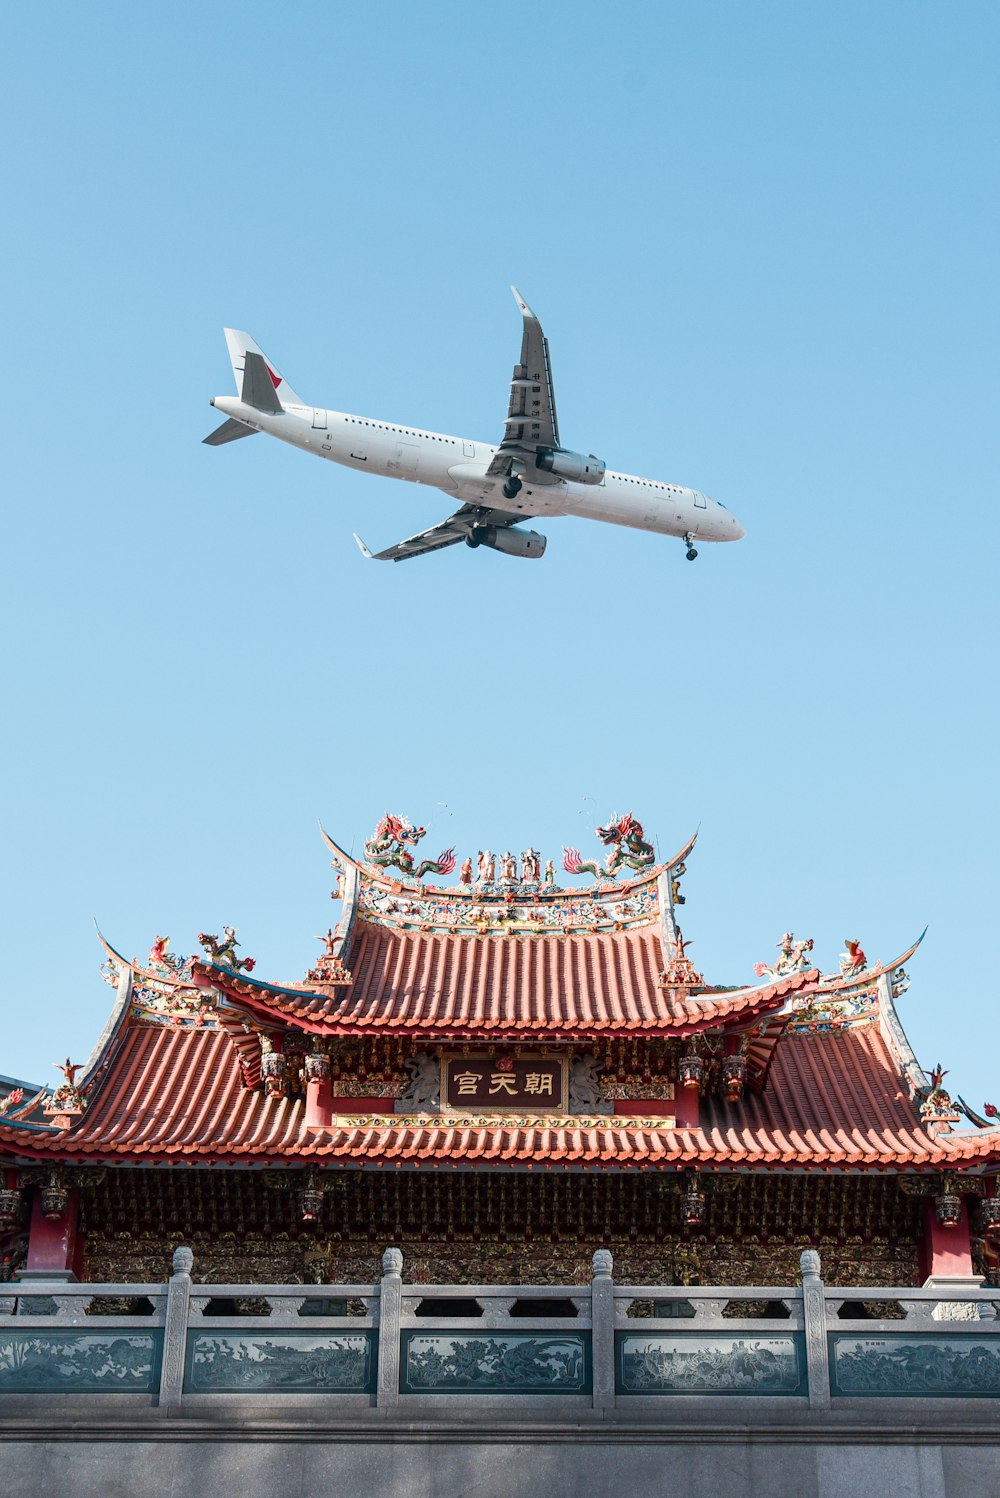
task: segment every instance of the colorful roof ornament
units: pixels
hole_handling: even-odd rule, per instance
[[[563,847],[563,867],[567,872],[578,875],[591,872],[597,880],[615,880],[622,867],[638,872],[652,868],[655,861],[654,847],[645,840],[643,825],[630,812],[622,816],[615,814],[606,826],[596,828],[596,834],[603,844],[612,850],[602,864],[592,860],[583,860],[578,849]]]
[[[687,948],[690,944],[683,937],[678,928],[677,932],[673,958],[661,976],[661,981],[665,987],[691,989],[704,988],[704,977],[696,971],[691,960],[687,956]]]
[[[44,1101],[42,1110],[44,1115],[52,1120],[55,1127],[68,1127],[72,1118],[82,1115],[87,1105],[87,1100],[76,1084],[76,1077],[83,1068],[82,1063],[74,1064],[68,1057],[64,1063],[55,1063],[56,1068],[64,1077],[63,1083],[58,1086],[53,1094]]]
[[[928,1073],[928,1085],[921,1100],[919,1110],[921,1120],[932,1134],[947,1128],[959,1121],[960,1115],[947,1091],[943,1086],[943,1079],[948,1073],[939,1063]]]
[[[416,827],[405,817],[386,813],[364,846],[365,858],[369,864],[379,868],[397,868],[404,874],[420,882],[428,874],[448,874],[454,870],[456,862],[454,848],[445,849],[436,860],[426,859],[417,864],[406,845],[415,846],[427,834],[424,826]]]
[[[237,972],[251,972],[256,964],[253,958],[240,959],[236,955],[236,951],[240,944],[236,941],[235,930],[231,925],[225,925],[221,942],[215,934],[198,933],[198,942],[212,962]]]
[[[813,938],[796,941],[793,933],[787,931],[777,943],[779,958],[772,966],[760,961],[754,965],[754,972],[759,977],[780,978],[796,972],[804,971],[812,966],[810,955],[814,946]]]

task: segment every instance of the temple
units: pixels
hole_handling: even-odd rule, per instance
[[[682,881],[695,839],[661,863],[631,814],[596,829],[605,851],[592,860],[566,848],[559,873],[533,849],[465,858],[456,877],[455,850],[417,861],[424,829],[387,815],[356,858],[328,838],[340,909],[302,981],[269,983],[241,953],[232,928],[199,936],[200,955],[180,959],[159,936],[143,963],[104,946],[117,1001],[88,1063],[66,1062],[58,1088],[0,1087],[0,1255],[6,1280],[160,1281],[167,1253],[179,1242],[193,1246],[202,1280],[226,1285],[375,1281],[386,1244],[398,1244],[414,1282],[556,1285],[579,1282],[594,1249],[611,1248],[618,1274],[632,1282],[697,1286],[792,1283],[803,1249],[819,1249],[829,1285],[993,1284],[1000,1132],[984,1117],[965,1130],[937,1069],[919,1067],[895,1012],[917,942],[887,961],[870,960],[854,939],[826,972],[808,942],[785,933],[769,962],[747,963],[748,983],[718,984],[696,968],[681,932]]]

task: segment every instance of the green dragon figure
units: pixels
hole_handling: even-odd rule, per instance
[[[653,866],[655,857],[653,846],[645,841],[643,827],[630,812],[623,816],[614,815],[606,827],[597,826],[596,833],[605,846],[613,846],[613,851],[608,855],[603,867],[594,860],[583,860],[578,849],[563,847],[563,867],[567,872],[575,874],[591,873],[597,878],[614,879],[622,866],[638,872]]]
[[[426,827],[415,827],[407,818],[386,813],[364,846],[365,857],[370,864],[383,868],[397,867],[405,875],[420,881],[429,873],[446,875],[452,872],[456,865],[455,851],[453,847],[443,851],[436,860],[425,859],[415,866],[415,861],[405,844],[416,845],[426,834]]]

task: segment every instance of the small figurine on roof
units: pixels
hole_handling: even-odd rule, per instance
[[[75,1082],[76,1075],[83,1069],[81,1064],[73,1064],[68,1056],[64,1064],[55,1063],[56,1069],[61,1072],[65,1080],[46,1101],[43,1106],[43,1111],[47,1116],[56,1115],[68,1117],[81,1114],[86,1106],[86,1101]]]
[[[671,872],[670,878],[671,900],[674,905],[681,905],[687,903],[681,891],[680,882],[681,878],[686,872],[686,865],[682,860]]]
[[[172,952],[168,950],[169,936],[156,936],[153,941],[147,961],[151,969],[171,974],[181,971],[185,966],[185,961]]]
[[[236,941],[235,928],[227,924],[224,928],[221,942],[214,934],[199,933],[197,939],[207,956],[218,965],[230,968],[237,973],[242,971],[251,972],[255,966],[254,958],[239,959],[236,955],[236,950],[240,944]]]
[[[921,1121],[933,1131],[936,1127],[958,1122],[960,1116],[949,1094],[943,1087],[943,1078],[949,1073],[938,1063],[928,1073],[928,1086],[923,1095],[919,1110]]]
[[[315,938],[324,945],[324,950],[314,967],[310,968],[306,976],[306,982],[315,985],[341,985],[350,982],[351,976],[337,952],[338,935],[331,927],[326,934]]]
[[[867,966],[867,957],[861,946],[860,941],[856,939],[845,939],[845,952],[841,954],[839,962],[841,975],[845,977],[853,977],[864,971]]]
[[[930,1091],[930,1099],[942,1094],[946,1097],[948,1097],[942,1086],[944,1076],[949,1072],[938,1063],[929,1073]]]
[[[774,965],[770,966],[762,962],[755,964],[754,971],[757,976],[773,979],[783,977],[807,969],[810,965],[810,954],[814,945],[813,938],[795,941],[794,932],[785,932],[777,945],[779,956]]]
[[[703,976],[696,971],[691,960],[687,955],[687,947],[692,944],[685,940],[678,928],[676,935],[674,956],[667,968],[660,976],[661,982],[668,987],[688,988],[705,986]]]

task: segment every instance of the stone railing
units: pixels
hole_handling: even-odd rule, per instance
[[[589,1287],[404,1285],[402,1253],[387,1249],[379,1284],[310,1286],[201,1285],[191,1281],[192,1253],[180,1248],[168,1284],[45,1284],[0,1286],[0,1395],[131,1395],[169,1415],[241,1396],[254,1400],[318,1395],[346,1410],[372,1407],[387,1413],[450,1407],[457,1400],[537,1407],[654,1412],[690,1395],[784,1399],[820,1411],[844,1400],[1000,1397],[1000,1292],[956,1285],[929,1289],[824,1287],[817,1253],[803,1253],[801,1284],[790,1287],[617,1286],[608,1250],[597,1250]]]

